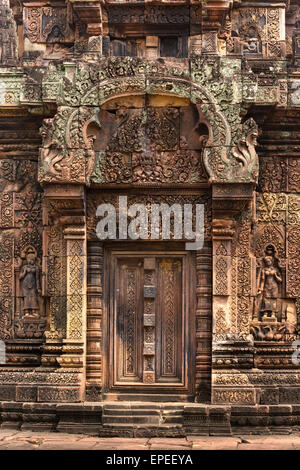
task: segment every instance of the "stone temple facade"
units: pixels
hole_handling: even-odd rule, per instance
[[[297,349],[300,327],[300,9],[299,0],[52,0],[0,0],[0,337],[7,356],[0,366],[0,427],[98,433],[108,436],[175,436],[300,429],[300,374]],[[100,219],[98,205],[111,204],[120,215],[119,196],[126,196],[128,204],[204,205],[204,246],[197,250],[185,250],[186,234],[166,239],[148,232],[140,239],[100,240],[95,233]]]

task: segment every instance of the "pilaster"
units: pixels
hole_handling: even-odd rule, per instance
[[[243,371],[253,367],[253,346],[250,335],[251,307],[251,268],[249,247],[244,254],[242,250],[244,241],[249,244],[249,234],[241,225],[240,218],[244,224],[245,214],[250,211],[254,185],[240,184],[234,185],[213,185],[213,213],[212,232],[213,254],[213,327],[212,352],[212,403],[219,404],[254,404],[256,400],[254,386],[239,379],[243,376]],[[232,379],[229,384],[226,380],[229,372],[236,375],[237,380],[233,387]],[[240,240],[241,233],[245,238]]]
[[[45,333],[46,339],[42,361],[44,366],[54,366],[61,365],[59,371],[65,373],[63,396],[68,397],[68,401],[80,401],[83,397],[84,374],[85,370],[86,328],[86,286],[87,266],[85,213],[85,196],[84,189],[78,185],[56,185],[45,186],[45,197],[48,209],[48,215],[46,231],[47,247],[46,273],[48,280],[48,328]],[[73,382],[72,389],[68,390],[68,373]],[[54,233],[60,234],[57,237],[53,236]],[[59,241],[58,246],[55,242]]]

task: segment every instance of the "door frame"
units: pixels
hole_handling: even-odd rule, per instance
[[[102,348],[103,368],[102,393],[108,393],[121,394],[135,393],[139,394],[148,393],[191,395],[195,395],[196,355],[195,317],[196,303],[196,285],[195,252],[185,250],[185,244],[181,242],[156,242],[134,241],[120,242],[104,243],[104,273],[103,286],[104,290],[103,295],[103,331]],[[136,256],[150,255],[155,256],[158,254],[168,257],[168,255],[182,255],[185,262],[182,291],[184,298],[184,321],[185,325],[184,340],[184,369],[185,373],[184,384],[154,384],[148,385],[144,383],[138,384],[113,385],[112,381],[113,377],[112,373],[113,361],[113,324],[114,314],[112,308],[113,303],[111,297],[112,282],[114,282],[112,275],[112,258],[115,254]]]

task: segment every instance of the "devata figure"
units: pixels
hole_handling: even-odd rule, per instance
[[[263,258],[264,266],[260,270],[258,284],[258,295],[261,296],[260,312],[262,315],[262,319],[268,317],[277,320],[276,314],[278,311],[277,300],[279,296],[279,286],[282,281],[282,278],[280,274],[278,269],[274,265],[274,260],[272,256],[266,256]]]
[[[26,316],[30,316],[39,317],[39,304],[38,297],[41,293],[40,284],[39,269],[36,265],[36,256],[34,252],[28,252],[26,256],[26,262],[21,269],[20,273],[19,278],[21,282],[21,291],[23,298],[23,310]]]

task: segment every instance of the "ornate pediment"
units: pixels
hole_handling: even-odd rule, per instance
[[[100,183],[117,181],[116,174],[107,181],[105,173],[116,160],[116,171],[123,174],[122,179],[132,183],[145,180],[177,183],[181,182],[190,183],[203,181],[203,172],[199,166],[203,160],[210,182],[231,182],[256,183],[258,166],[255,148],[257,129],[254,119],[241,123],[239,94],[230,80],[219,83],[222,73],[222,63],[212,65],[210,61],[195,61],[191,63],[191,75],[186,63],[182,62],[176,67],[157,61],[147,62],[140,59],[116,58],[103,60],[99,66],[83,64],[67,69],[69,78],[61,78],[59,87],[53,86],[53,99],[47,83],[48,100],[54,99],[61,104],[55,117],[45,121],[42,133],[44,141],[40,161],[40,182],[57,181],[82,183],[94,180]],[[241,77],[238,60],[231,73],[238,81]],[[194,168],[190,174],[180,172],[180,161],[186,162],[187,168]],[[168,175],[176,162],[176,175],[173,180]],[[229,95],[232,105],[226,104]]]

